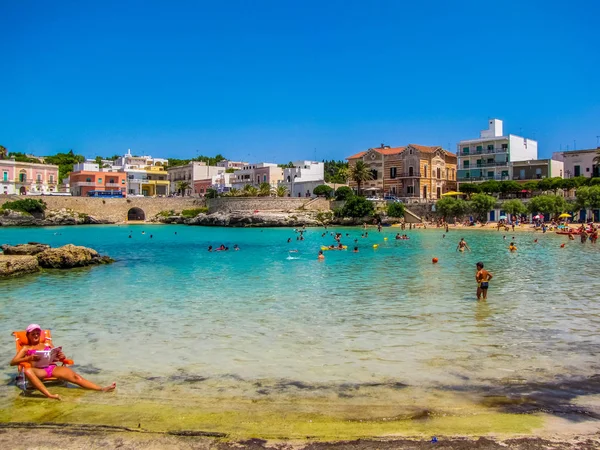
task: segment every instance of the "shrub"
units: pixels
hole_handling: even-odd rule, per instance
[[[334,215],[335,214],[331,211],[319,211],[316,216],[316,220],[321,223],[326,223],[332,220]]]
[[[467,213],[469,209],[469,206],[467,202],[463,200],[450,197],[445,197],[436,201],[436,210],[445,218],[453,216],[456,217],[461,217]]]
[[[335,195],[335,199],[339,201],[344,201],[349,199],[354,196],[354,192],[353,191],[350,187],[346,186],[341,186],[336,190]]]
[[[523,203],[523,202],[518,199],[512,199],[514,200],[509,200],[502,203],[502,209],[508,213],[512,215],[518,215],[523,214],[527,212],[527,207]]]
[[[313,193],[314,195],[321,196],[328,198],[332,197],[334,189],[327,185],[319,185],[314,188]]]
[[[181,214],[184,218],[192,218],[197,216],[202,213],[206,213],[209,209],[206,207],[201,207],[199,208],[183,210]]]
[[[372,202],[363,197],[355,196],[346,201],[346,203],[342,209],[342,213],[343,217],[347,217],[360,218],[374,214],[374,206]]]
[[[2,205],[2,209],[4,209],[22,212],[30,214],[37,213],[43,213],[46,209],[46,204],[43,200],[29,199],[25,199],[23,200],[18,200],[10,202],[7,202]]]
[[[162,210],[164,211],[160,211],[157,215],[158,217],[162,217],[165,218],[171,216],[176,215],[175,211],[173,210]]]
[[[404,216],[405,208],[403,203],[395,202],[391,203],[387,206],[387,212],[388,216],[393,217],[402,217]]]

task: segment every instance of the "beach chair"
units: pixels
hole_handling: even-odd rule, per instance
[[[31,367],[31,363],[26,362],[18,364],[18,372],[16,380],[16,385],[24,391],[24,392],[33,388],[30,384],[24,372],[25,368]],[[15,331],[11,334],[15,337],[16,352],[20,351],[22,347],[28,344],[27,334],[25,330],[20,331]],[[51,330],[43,330],[40,338],[40,342],[43,343],[47,342],[52,343]],[[64,383],[56,378],[47,378],[41,381],[45,384],[48,383]],[[72,360],[66,359],[61,361],[62,365],[73,365],[74,363]]]

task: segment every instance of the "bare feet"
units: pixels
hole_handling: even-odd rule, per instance
[[[56,400],[61,401],[61,399],[59,395],[55,394],[49,394],[46,396],[50,399],[52,399]]]
[[[112,384],[108,386],[101,389],[102,392],[109,392],[113,391],[116,387],[116,383],[114,381]]]

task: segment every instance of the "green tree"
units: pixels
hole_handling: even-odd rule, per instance
[[[319,185],[314,188],[313,193],[315,195],[319,196],[323,196],[327,198],[329,198],[333,196],[333,188],[327,185]]]
[[[541,195],[532,198],[528,204],[528,208],[531,213],[539,213],[537,212],[552,214],[558,214],[563,212],[566,210],[567,206],[565,199],[563,197],[554,195]]]
[[[212,188],[208,188],[206,191],[205,196],[206,198],[211,199],[217,198],[219,195],[219,194],[217,190]]]
[[[600,185],[600,178],[598,177],[592,177],[594,178],[589,178],[588,185],[591,186]]]
[[[492,210],[496,203],[496,198],[492,196],[481,193],[479,194],[474,194],[471,198],[470,204],[471,208],[478,216],[479,220],[483,221],[487,220],[487,216],[488,212]]]
[[[459,191],[465,194],[469,197],[473,194],[482,192],[480,185],[472,183],[460,183],[459,190]]]
[[[560,184],[561,189],[568,191],[569,191],[578,187],[578,184],[576,179],[572,178],[567,178],[569,179],[560,179],[562,180]]]
[[[505,195],[508,194],[512,194],[520,192],[522,190],[522,186],[518,183],[515,181],[509,180],[505,180],[507,181],[501,181],[499,184],[499,192]]]
[[[539,181],[538,180],[538,185],[539,189],[543,192],[545,192],[549,191],[553,189],[553,184],[552,179],[548,178],[544,178]]]
[[[520,199],[512,199],[502,203],[502,209],[508,213],[512,215],[519,215],[523,214],[527,212],[527,208]]]
[[[348,199],[354,196],[354,192],[353,191],[350,187],[346,186],[341,186],[336,190],[335,195],[335,199],[339,201],[347,200]]]
[[[18,200],[4,203],[0,209],[18,211],[23,212],[29,214],[38,213],[42,213],[46,210],[47,204],[42,200],[32,199],[28,199]]]
[[[245,197],[256,197],[258,194],[258,189],[251,184],[246,184],[243,189],[241,195]]]
[[[366,200],[366,198],[358,196],[354,196],[346,201],[345,205],[342,209],[341,213],[343,217],[347,217],[360,218],[373,215],[374,211],[374,204],[370,201]]]
[[[288,188],[284,185],[280,185],[276,188],[275,192],[277,197],[285,197],[288,191]]]
[[[270,196],[272,191],[271,185],[266,182],[264,182],[259,185],[258,191],[258,195],[263,197]]]
[[[357,192],[360,196],[361,192],[361,187],[363,182],[373,180],[373,174],[371,170],[362,160],[358,160],[354,165],[349,168],[349,178],[357,183]]]
[[[186,191],[190,189],[192,184],[188,181],[180,180],[182,181],[177,181],[176,186],[177,193],[181,194],[182,196],[186,196]]]
[[[0,159],[5,159],[7,157],[8,153],[8,152],[7,148],[1,145],[0,146]]]
[[[293,163],[291,161],[286,164],[280,164],[277,166],[283,169],[288,168],[293,168],[295,167]]]
[[[487,180],[480,184],[481,192],[488,194],[492,194],[501,192],[500,191],[500,184],[498,181],[494,180]]]
[[[323,161],[324,165],[324,172],[325,182],[330,183],[339,184],[343,184],[347,182],[348,176],[348,162],[344,161],[338,161],[332,160],[330,161]]]
[[[534,192],[540,190],[538,181],[527,181],[527,182],[523,184],[523,189],[524,189],[530,192]]]
[[[388,216],[393,217],[403,217],[405,212],[405,208],[403,203],[397,202],[393,202],[387,205],[387,212]]]

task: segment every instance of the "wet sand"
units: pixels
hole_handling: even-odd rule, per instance
[[[466,450],[470,449],[491,450],[507,449],[524,450],[550,449],[557,450],[569,449],[588,450],[600,448],[600,435],[577,435],[559,438],[522,437],[510,438],[481,437],[470,439],[466,438],[437,436],[437,442],[432,442],[430,438],[425,439],[413,438],[361,440],[334,442],[316,442],[270,441],[255,439],[236,441],[229,441],[219,438],[198,435],[194,436],[187,436],[152,433],[146,433],[77,426],[68,426],[37,428],[15,424],[10,428],[0,427],[0,448],[11,449],[53,449],[78,450],[94,448],[162,450],[179,449],[202,449],[231,450],[243,448],[255,450],[269,449],[286,450],[335,450],[339,449],[368,450],[408,449],[419,450],[423,449]]]

